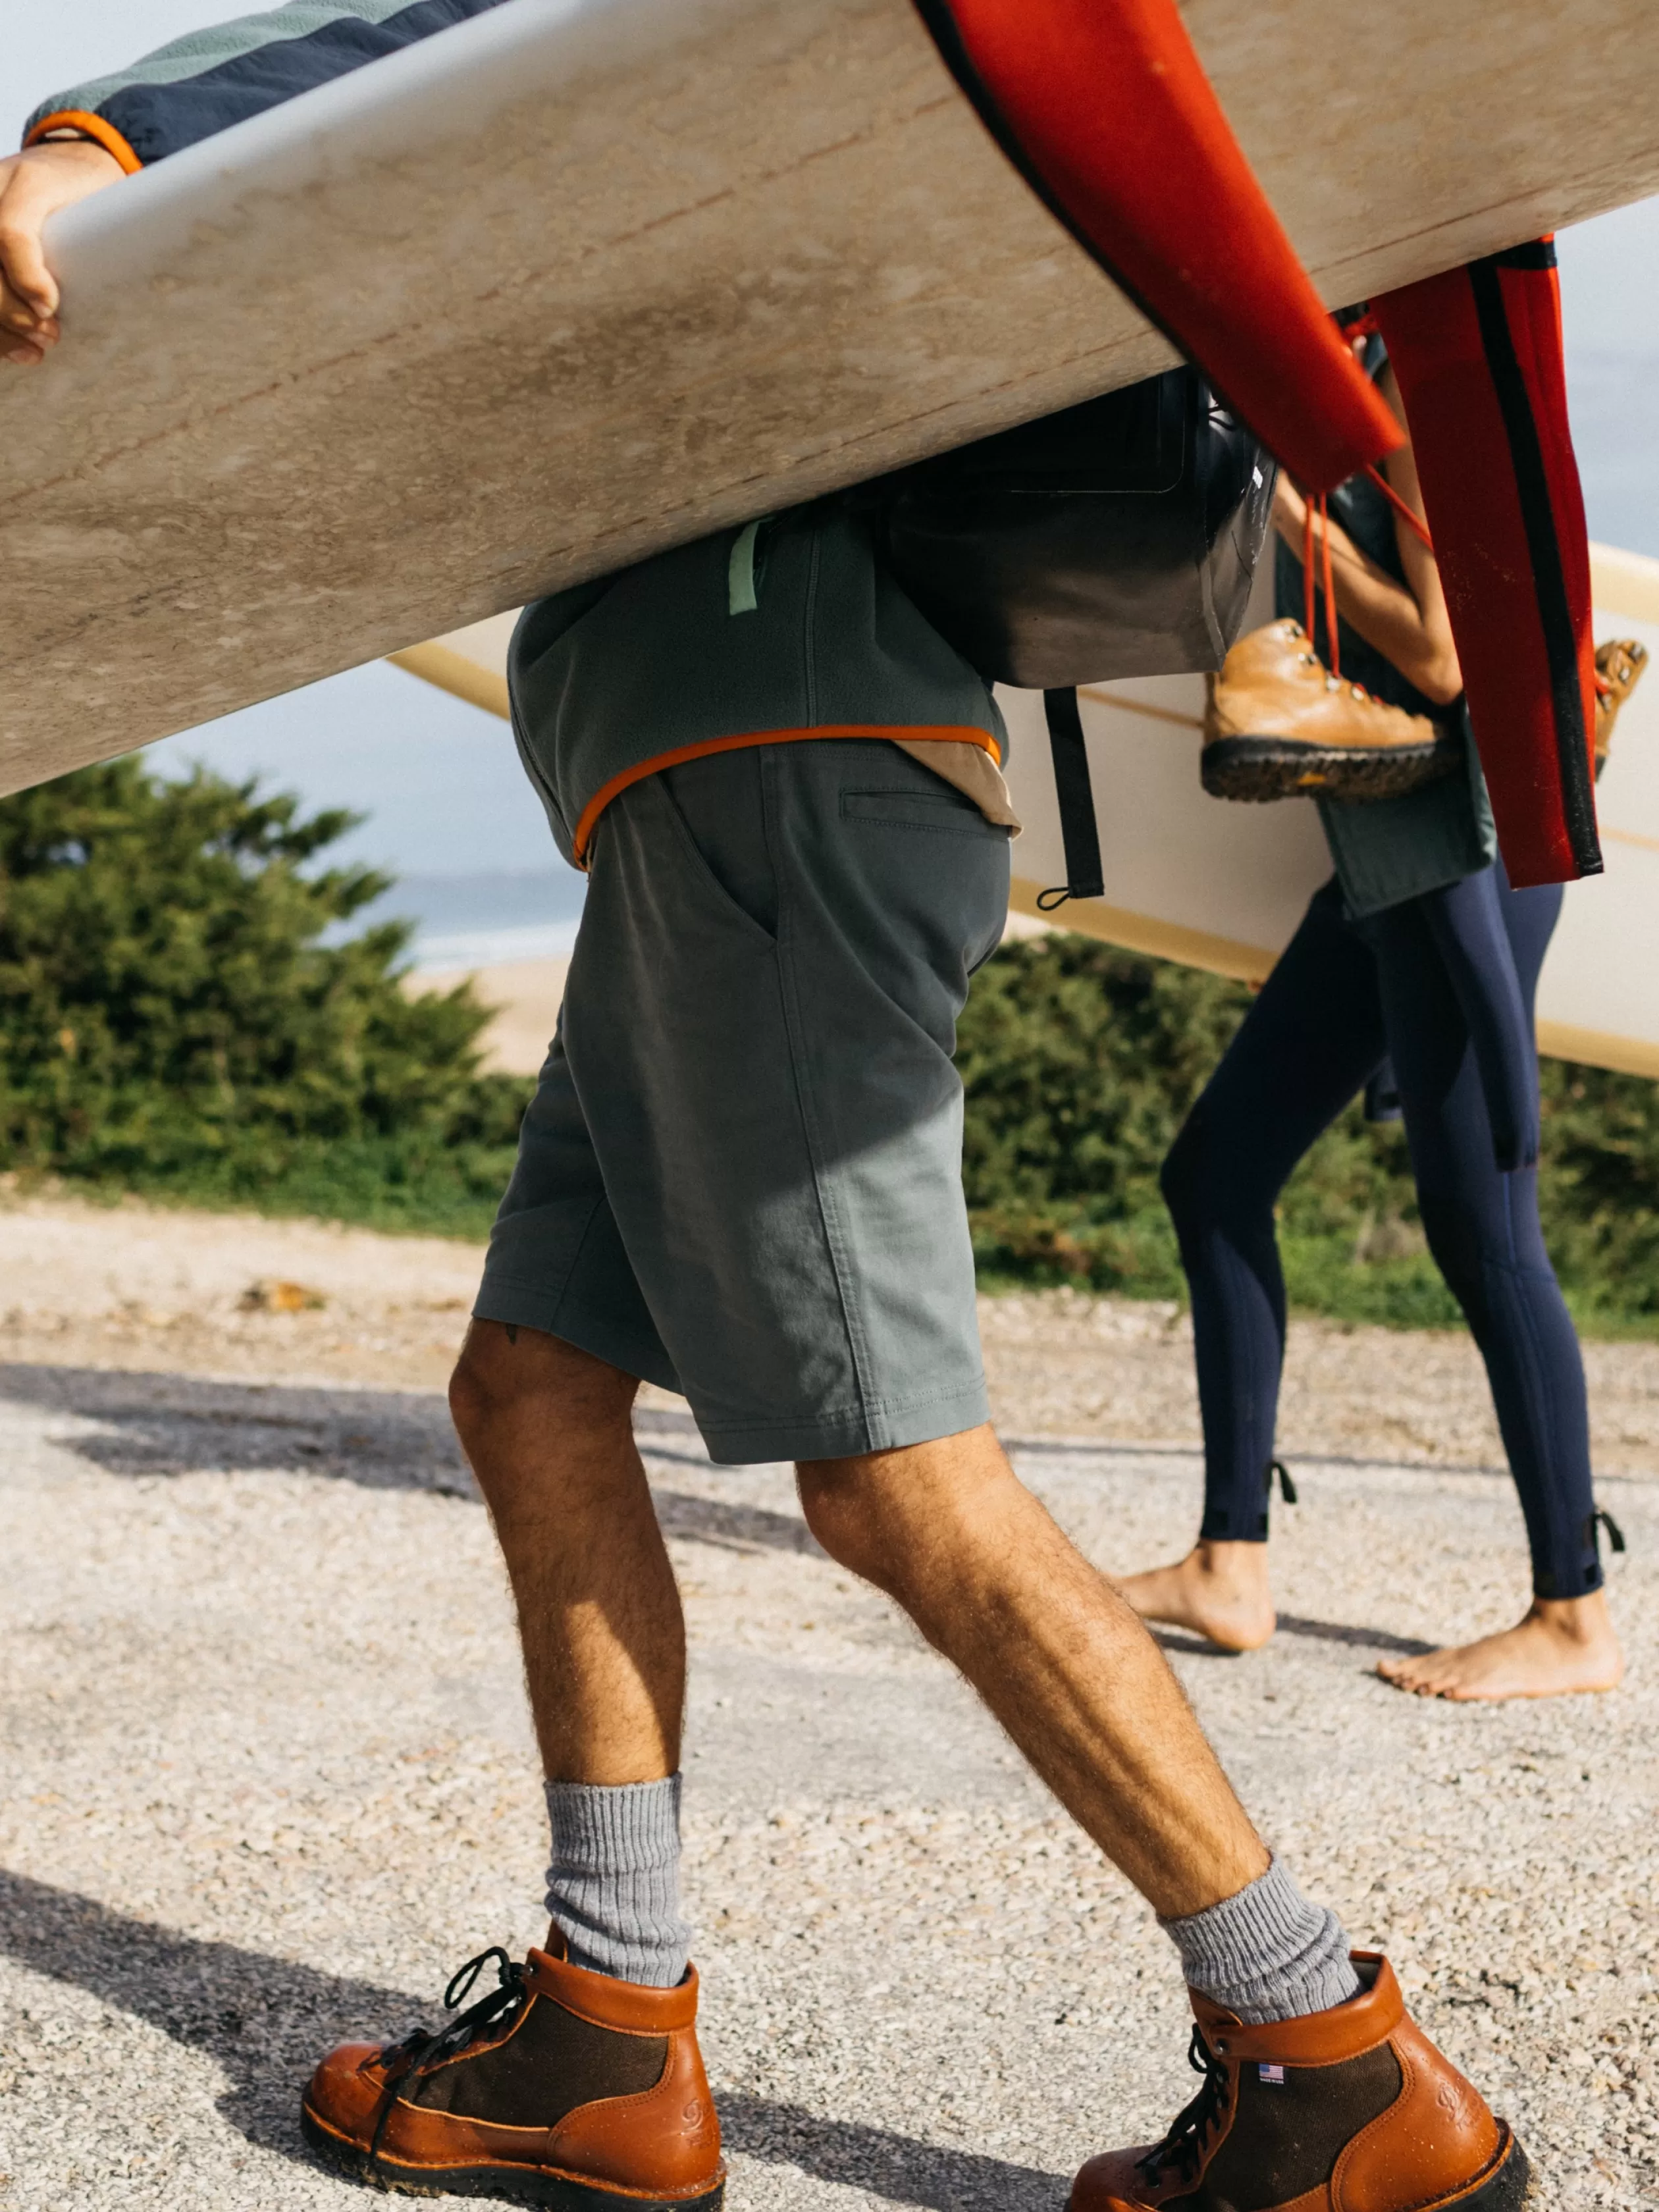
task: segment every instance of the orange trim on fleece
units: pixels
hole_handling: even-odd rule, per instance
[[[799,728],[767,730],[698,741],[661,753],[623,771],[605,783],[583,809],[573,838],[574,863],[584,869],[593,830],[605,807],[627,787],[659,771],[699,757],[750,746],[823,738],[877,738],[907,743],[930,742],[970,743],[1000,761],[995,741],[990,733],[976,726],[928,726],[831,725]]]
[[[33,127],[25,139],[25,148],[33,147],[54,131],[72,131],[97,143],[117,161],[126,175],[139,172],[143,165],[120,131],[97,113],[70,110],[51,113]]]

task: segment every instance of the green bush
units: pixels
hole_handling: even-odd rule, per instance
[[[1540,1181],[1540,1209],[1547,1241],[1572,1301],[1583,1317],[1613,1322],[1659,1316],[1659,1085],[1638,1078],[1561,1061],[1543,1062],[1543,1158]]]
[[[409,926],[391,922],[331,947],[320,941],[389,886],[371,870],[314,865],[354,820],[338,811],[303,817],[298,800],[198,771],[185,782],[161,781],[129,757],[0,800],[0,1164],[9,1169],[251,1202],[335,1187],[356,1217],[398,1215],[392,1194],[436,1180],[448,1215],[465,1193],[474,1213],[503,1182],[525,1086],[478,1075],[477,1038],[489,1017],[469,988],[410,999],[397,981]]]
[[[1159,1163],[1250,1001],[1243,987],[1066,934],[1006,945],[978,974],[959,1029],[957,1060],[967,1093],[964,1170],[976,1255],[986,1281],[1071,1282],[1157,1297],[1185,1293],[1174,1237],[1156,1184]],[[1659,1311],[1659,1091],[1646,1080],[1548,1061],[1543,1069],[1545,1154],[1540,1188],[1546,1227],[1570,1300],[1581,1317],[1607,1326],[1638,1326]],[[1292,1303],[1342,1318],[1402,1326],[1454,1325],[1459,1312],[1424,1248],[1403,1133],[1398,1124],[1367,1124],[1357,1103],[1319,1139],[1285,1188],[1279,1209],[1281,1252]]]
[[[127,758],[0,800],[0,1169],[98,1187],[458,1234],[482,1234],[508,1174],[526,1083],[478,1073],[477,1041],[489,1017],[469,988],[410,999],[398,985],[409,927],[387,923],[336,945],[323,941],[388,887],[374,871],[318,865],[353,819],[337,811],[303,817],[297,799],[203,773],[167,783]],[[964,1168],[976,1255],[986,1281],[1069,1282],[1165,1297],[1184,1294],[1175,1241],[1156,1183],[1162,1157],[1249,1003],[1243,988],[1068,934],[1007,945],[979,972],[961,1024],[957,1059],[967,1091]],[[1659,1319],[1659,1089],[1640,1079],[1547,1061],[1540,1194],[1547,1234],[1574,1310],[1599,1328],[1650,1329]],[[1455,1323],[1457,1311],[1424,1249],[1401,1130],[1365,1124],[1353,1107],[1324,1134],[1286,1188],[1280,1208],[1281,1249],[1292,1301],[1341,1317],[1408,1326]]]

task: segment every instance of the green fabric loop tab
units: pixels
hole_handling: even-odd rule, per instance
[[[757,611],[756,560],[757,539],[765,517],[745,525],[734,541],[728,564],[728,614],[732,617]]]

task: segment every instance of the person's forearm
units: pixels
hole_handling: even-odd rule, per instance
[[[1446,704],[1457,696],[1462,683],[1449,679],[1443,653],[1430,635],[1412,595],[1358,549],[1337,524],[1330,527],[1333,578],[1340,615],[1413,684],[1437,704]]]
[[[26,131],[26,144],[66,118],[91,126],[125,165],[147,166],[193,143],[500,3],[501,0],[415,0],[387,9],[377,0],[289,0],[288,3],[189,33],[131,67],[56,94],[36,108]]]
[[[1449,704],[1461,692],[1461,676],[1440,641],[1431,635],[1411,592],[1358,548],[1339,524],[1328,523],[1333,580],[1340,616],[1417,689],[1437,704]],[[1300,559],[1304,548],[1300,521],[1281,514],[1275,518],[1279,534]],[[1322,523],[1315,517],[1315,586],[1322,588]]]

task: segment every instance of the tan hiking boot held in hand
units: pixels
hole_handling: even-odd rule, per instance
[[[1194,2029],[1190,2059],[1205,2084],[1158,2146],[1107,2154],[1088,2161],[1073,2181],[1069,2212],[1519,2212],[1528,2196],[1528,2163],[1513,2133],[1408,2019],[1394,1972],[1378,1954],[1352,1954],[1361,1993],[1329,2010],[1266,2026],[1248,2026],[1194,1992]]]
[[[1595,776],[1599,781],[1606,766],[1614,726],[1620,712],[1644,672],[1649,656],[1645,647],[1635,640],[1613,640],[1602,644],[1595,650],[1596,695],[1594,740]]]
[[[1261,802],[1304,794],[1358,802],[1393,797],[1456,770],[1464,753],[1456,729],[1385,704],[1360,686],[1332,676],[1312,650],[1301,624],[1285,617],[1244,636],[1230,651],[1219,672],[1208,678],[1200,780],[1214,797]]]
[[[698,1986],[695,1968],[672,1990],[629,1984],[569,1965],[556,1928],[546,1952],[532,1949],[521,1966],[496,1947],[468,1963],[450,1983],[446,2002],[459,2004],[486,1964],[497,1964],[498,1987],[434,2034],[418,2030],[397,2045],[346,2045],[323,2059],[305,2093],[301,2117],[307,2140],[334,2163],[382,2186],[408,2193],[480,2195],[580,2212],[719,2212],[725,2181],[720,2130],[695,2033]]]

